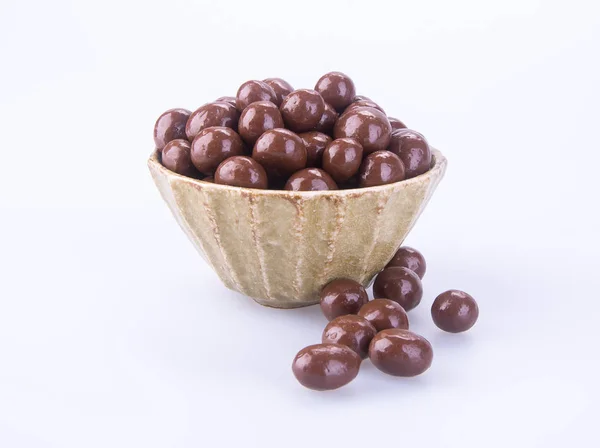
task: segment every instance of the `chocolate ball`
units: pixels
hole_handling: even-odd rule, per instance
[[[382,150],[369,154],[363,161],[360,167],[359,174],[359,185],[362,187],[369,187],[388,184],[401,181],[405,179],[405,170],[403,162],[397,155],[387,151]]]
[[[353,82],[350,77],[340,72],[331,72],[322,76],[317,82],[315,86],[315,90],[320,93],[324,100],[334,108],[339,111],[343,110],[352,102],[355,95],[355,87]]]
[[[387,116],[392,128],[392,132],[399,129],[403,129],[407,127],[403,122],[396,118]]]
[[[409,129],[400,129],[392,133],[391,139],[388,148],[389,151],[399,156],[405,166],[406,179],[412,178],[429,171],[431,165],[432,159],[430,148],[424,136],[417,132]]]
[[[275,105],[280,106],[284,98],[295,89],[286,81],[280,78],[267,78],[262,81],[267,84],[273,89],[276,95]]]
[[[192,113],[187,123],[185,131],[189,141],[192,141],[198,133],[204,129],[217,126],[230,128],[237,131],[239,116],[237,109],[230,104],[225,102],[213,102],[202,106]]]
[[[380,332],[372,339],[369,348],[369,357],[374,366],[383,372],[391,375],[403,377],[412,377],[424,373],[431,365],[433,358],[433,352],[431,344],[423,337],[408,330],[398,329],[388,329]]]
[[[214,183],[247,188],[264,189],[268,188],[268,182],[267,175],[263,167],[257,162],[251,158],[246,156],[233,156],[220,163],[215,172]]]
[[[224,160],[230,157],[244,154],[243,144],[241,139],[237,133],[230,128],[226,127],[210,127],[202,130],[194,139],[191,145],[191,157],[193,165],[201,172],[208,175],[213,174],[219,164]]]
[[[384,113],[376,109],[367,107],[356,107],[355,109],[341,115],[334,126],[334,138],[352,138],[358,141],[362,146],[366,154],[379,150],[385,150],[389,143],[391,136],[391,126]]]
[[[170,170],[181,175],[195,177],[196,173],[196,170],[191,161],[190,144],[186,139],[177,139],[171,141],[162,149],[161,158],[163,165]]]
[[[160,115],[155,124],[153,136],[156,148],[161,151],[168,142],[177,139],[186,139],[186,131],[185,133],[186,124],[191,114],[191,112],[185,109],[177,108],[179,109],[170,109]]]
[[[399,303],[407,312],[414,308],[420,303],[423,293],[423,289],[421,281],[417,274],[407,268],[401,267],[389,267],[380,272],[376,278],[373,287],[373,293],[376,298],[386,298]]]
[[[367,320],[375,327],[378,332],[390,328],[409,329],[409,324],[408,315],[402,306],[396,302],[388,299],[374,299],[361,307],[357,314]]]
[[[225,102],[237,108],[237,100],[235,97],[229,96],[223,96],[216,99],[215,102]]]
[[[322,163],[322,156],[325,149],[332,141],[331,137],[323,133],[315,131],[299,134],[305,145],[307,152],[307,167],[321,167]]]
[[[271,86],[262,81],[255,80],[251,80],[242,84],[239,88],[236,96],[237,102],[236,100],[237,109],[240,111],[244,110],[249,104],[259,101],[269,101],[275,104],[277,103],[277,95]]]
[[[350,314],[356,314],[368,301],[368,296],[364,287],[359,283],[350,279],[336,279],[327,284],[322,290],[320,296],[320,304],[322,312],[329,321],[339,316]]]
[[[479,315],[479,309],[477,304],[473,297],[465,292],[458,290],[449,290],[438,295],[432,305],[431,312],[434,323],[441,329],[447,332],[456,333],[467,331],[476,323]]]
[[[426,271],[426,262],[422,254],[417,250],[407,246],[400,247],[392,259],[387,265],[386,267],[393,267],[395,266],[408,268],[417,274],[421,280],[424,276]]]
[[[365,99],[363,100],[359,100],[352,103],[344,110],[344,114],[349,112],[358,108],[364,107],[373,108],[378,110],[385,114],[385,112],[382,107],[373,101],[369,99]]]
[[[318,124],[325,110],[325,103],[319,93],[313,90],[307,89],[300,89],[292,92],[284,99],[280,107],[281,112],[285,123],[288,128],[296,132],[306,132],[314,129]]]
[[[240,135],[248,144],[253,145],[256,141],[265,131],[277,128],[283,128],[284,124],[281,114],[277,106],[271,102],[267,101],[260,101],[252,103],[245,108],[241,114],[238,125],[238,130]]]
[[[325,133],[330,133],[332,130],[338,117],[338,114],[332,106],[325,102],[325,108],[323,113],[318,123],[315,128],[317,131]]]
[[[310,389],[320,391],[337,389],[351,382],[358,374],[360,368],[361,360],[360,356],[350,348],[344,345],[327,343],[329,344],[318,344],[309,346],[299,351],[293,361],[292,370],[297,380],[304,386]]]
[[[368,97],[363,95],[357,95],[353,98],[352,103],[360,101],[365,100],[371,101],[372,100]]]
[[[306,149],[303,141],[298,135],[286,129],[274,129],[265,132],[260,136],[256,142],[253,150],[252,157],[264,167],[270,179],[277,181],[282,179],[286,179],[294,173],[306,167],[307,157]]]
[[[285,186],[285,190],[296,191],[313,191],[334,190],[338,189],[337,185],[333,179],[323,170],[316,168],[306,168],[295,173],[289,178]]]
[[[377,332],[374,326],[364,318],[356,315],[340,316],[334,319],[326,326],[322,335],[322,343],[332,343],[344,345],[350,348],[354,351],[364,360],[368,355],[369,344]]]
[[[323,154],[322,161],[323,169],[329,173],[335,181],[340,183],[347,181],[358,172],[362,161],[363,152],[363,148],[356,140],[348,138],[338,138],[330,143],[326,148]]]

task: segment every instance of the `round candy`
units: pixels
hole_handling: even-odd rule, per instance
[[[414,308],[420,303],[423,293],[423,289],[421,281],[417,274],[407,268],[401,267],[389,267],[380,272],[376,278],[373,287],[373,293],[376,298],[386,298],[399,303],[407,312]]]
[[[424,276],[426,271],[426,262],[422,254],[417,250],[407,246],[400,247],[392,259],[387,265],[386,267],[391,267],[395,266],[408,268],[417,274],[421,280]]]
[[[419,133],[415,131],[407,129],[401,129],[392,133],[388,150],[399,156],[404,164],[407,179],[412,178],[429,171],[431,165],[432,159],[430,148],[425,138]]]
[[[326,133],[330,133],[338,117],[338,114],[332,106],[325,102],[325,108],[323,113],[318,123],[315,128],[318,131]]]
[[[285,190],[296,191],[311,191],[334,190],[338,189],[337,185],[333,179],[323,170],[316,168],[306,168],[295,173],[289,178],[285,186]]]
[[[403,129],[407,127],[406,126],[403,122],[396,118],[387,116],[392,128],[392,132],[399,129]]]
[[[277,95],[271,86],[262,81],[251,80],[242,84],[239,88],[236,96],[237,100],[236,102],[238,110],[242,111],[244,109],[250,104],[257,101],[269,101],[275,104],[277,103]]]
[[[364,100],[372,101],[371,100],[369,97],[363,95],[356,95],[353,99],[352,103]]]
[[[241,114],[238,125],[238,130],[240,135],[248,144],[253,145],[260,136],[267,130],[284,127],[282,116],[277,106],[271,102],[267,101],[260,101],[252,103],[245,108]]]
[[[453,333],[457,333],[466,331],[472,327],[478,319],[479,313],[479,309],[477,304],[473,297],[465,292],[458,290],[450,290],[440,294],[435,300],[431,308],[431,312],[434,323],[442,330]]]
[[[362,162],[359,173],[359,183],[361,187],[369,187],[388,184],[401,181],[405,179],[405,171],[404,164],[398,156],[388,151],[381,150],[370,154]]]
[[[380,111],[385,114],[385,111],[378,104],[373,101],[369,99],[365,99],[361,100],[355,101],[348,106],[344,111],[344,113],[346,113],[358,108],[363,107],[367,107],[376,109]]]
[[[357,315],[366,319],[379,331],[392,328],[407,329],[409,328],[409,322],[407,313],[401,305],[394,301],[387,299],[375,299],[362,306]]]
[[[334,108],[338,110],[342,110],[350,104],[355,96],[355,87],[353,82],[350,77],[340,72],[331,72],[322,76],[316,83],[315,90],[320,93],[324,100]]]
[[[275,105],[280,106],[284,98],[290,93],[294,90],[290,84],[284,80],[280,78],[267,78],[262,81],[267,84],[273,89],[276,95],[276,100]]]
[[[344,345],[327,343],[328,344],[318,344],[309,346],[299,351],[293,361],[292,368],[294,374],[297,380],[304,386],[310,389],[321,391],[336,389],[345,385],[352,381],[358,374],[362,360],[358,354],[348,347]]]
[[[330,143],[326,148],[323,154],[322,161],[323,169],[329,173],[336,182],[346,182],[359,171],[362,160],[363,152],[363,148],[356,140],[348,138],[338,138]]]
[[[246,156],[233,156],[220,163],[215,172],[214,183],[247,188],[266,189],[268,185],[267,175],[264,169],[261,165],[251,158]]]
[[[305,145],[307,152],[307,167],[321,167],[322,163],[322,156],[325,149],[332,141],[331,137],[323,133],[315,131],[299,134]]]
[[[215,100],[215,102],[225,102],[232,105],[233,107],[237,107],[237,100],[235,97],[227,96],[222,96]]]
[[[186,124],[191,114],[191,112],[185,109],[170,109],[159,116],[155,124],[154,131],[154,139],[155,145],[158,150],[162,150],[168,142],[177,139],[186,139],[186,131],[185,133]]]
[[[177,139],[169,142],[162,150],[162,155],[161,157],[162,163],[165,167],[174,172],[186,176],[193,176],[196,174],[196,170],[191,160],[190,147],[190,143],[184,139]]]
[[[232,156],[245,154],[242,141],[238,134],[230,128],[226,127],[209,127],[201,131],[194,139],[191,145],[191,156],[192,162],[197,169],[201,172],[208,175],[213,174],[218,165],[224,160]]]
[[[213,102],[202,106],[192,113],[187,123],[185,131],[189,141],[192,141],[199,132],[206,128],[216,126],[227,127],[236,130],[239,118],[239,113],[236,108],[226,102]]]
[[[306,89],[301,89],[291,92],[283,101],[280,108],[284,121],[288,128],[296,132],[304,132],[312,130],[317,126],[325,110],[325,104],[320,94],[314,90]]]
[[[391,135],[391,126],[386,115],[377,109],[366,107],[358,107],[341,115],[334,126],[334,138],[353,138],[359,142],[363,147],[365,153],[370,153],[379,150],[385,150],[389,143]]]
[[[388,329],[380,332],[372,339],[369,348],[369,357],[374,366],[383,372],[391,375],[405,377],[412,377],[424,373],[431,365],[433,358],[433,352],[431,344],[423,337],[408,330],[398,329]]]
[[[275,179],[286,179],[294,173],[306,167],[307,157],[306,149],[303,141],[298,135],[286,129],[273,129],[262,134],[256,142],[253,150],[252,157],[264,167],[269,177]]]
[[[368,355],[369,344],[377,332],[374,326],[364,318],[356,315],[340,316],[334,319],[326,326],[322,335],[322,343],[334,343],[344,345],[350,348],[354,351],[364,360]]]
[[[350,314],[356,314],[368,301],[368,296],[364,287],[359,283],[350,279],[336,279],[327,284],[322,290],[320,296],[320,304],[322,312],[329,321],[339,316]]]

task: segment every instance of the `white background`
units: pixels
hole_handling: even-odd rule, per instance
[[[387,446],[440,447],[596,447],[598,418],[599,225],[600,16],[593,1],[545,2],[530,0],[491,2],[473,1],[219,2],[33,1],[1,0],[0,15],[0,446],[8,448],[205,447]],[[316,393],[298,386],[289,367],[297,350],[318,341],[325,322],[317,307],[297,310],[270,310],[224,288],[185,239],[152,183],[146,167],[154,121],[163,110],[173,107],[194,108],[219,96],[233,95],[244,80],[280,76],[298,87],[312,87],[321,74],[337,69],[352,75],[358,90],[428,137],[450,159],[447,175],[407,242],[424,253],[429,265],[422,305],[410,314],[412,328],[430,339],[436,351],[433,365],[425,375],[412,379],[389,378],[365,362],[356,381],[333,393]],[[480,302],[480,320],[470,333],[449,336],[434,328],[428,309],[436,294],[451,287],[467,290]]]

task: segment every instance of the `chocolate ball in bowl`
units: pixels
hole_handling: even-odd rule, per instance
[[[159,116],[155,124],[153,133],[155,145],[157,149],[162,150],[166,144],[175,139],[186,139],[186,135],[185,128],[191,113],[189,110],[179,108],[168,110]]]
[[[246,156],[233,156],[220,163],[216,170],[214,178],[214,183],[247,188],[264,189],[268,188],[268,182],[267,175],[264,169],[261,165],[251,158]]]
[[[315,130],[321,132],[325,133],[329,133],[332,131],[336,121],[338,117],[338,114],[332,106],[325,102],[325,108],[323,113],[318,123],[315,128]]]
[[[344,111],[344,113],[346,113],[358,108],[363,107],[367,107],[376,109],[380,111],[384,114],[385,114],[385,112],[382,107],[373,101],[369,99],[364,99],[366,100],[362,100],[356,101],[350,104]]]
[[[358,107],[341,115],[334,126],[334,138],[352,138],[356,140],[360,143],[367,154],[379,150],[385,150],[390,142],[391,132],[391,126],[386,115],[377,109],[366,107]]]
[[[201,131],[194,139],[191,145],[191,158],[194,165],[199,171],[207,175],[213,174],[218,165],[224,160],[230,157],[244,154],[243,142],[238,134],[230,128],[224,127],[209,127]]]
[[[320,296],[320,304],[322,312],[327,319],[331,320],[339,316],[350,314],[356,314],[368,301],[368,296],[364,287],[359,283],[350,279],[336,279],[327,284],[322,290]]]
[[[362,162],[359,172],[359,183],[360,187],[369,187],[388,184],[401,181],[405,179],[405,171],[404,164],[398,156],[388,151],[377,151],[368,155]]]
[[[213,102],[202,106],[192,113],[187,123],[185,132],[190,143],[200,131],[209,127],[227,127],[237,131],[239,116],[237,109],[227,102]]]
[[[405,311],[409,311],[416,307],[421,301],[423,294],[423,289],[421,281],[417,274],[410,270],[403,267],[389,267],[380,272],[377,276],[373,285],[373,293],[375,297],[389,299],[398,303],[403,307]]]
[[[232,106],[237,108],[237,100],[235,97],[229,96],[223,96],[216,99],[215,102],[225,102],[231,104]]]
[[[325,109],[325,102],[319,93],[313,90],[307,89],[300,89],[292,92],[284,99],[280,107],[281,112],[286,126],[293,131],[298,132],[307,132],[315,129],[319,122]]]
[[[317,82],[315,86],[315,90],[320,93],[326,103],[330,104],[335,110],[342,111],[350,104],[351,104],[355,95],[355,87],[352,79],[348,76],[340,72],[331,72],[322,76]]]
[[[321,132],[313,131],[303,133],[298,135],[304,142],[307,152],[307,167],[322,167],[322,156],[325,149],[332,141],[331,137]]]
[[[273,129],[262,134],[256,142],[253,149],[252,157],[264,167],[268,175],[270,180],[277,181],[285,180],[294,173],[306,167],[307,159],[307,152],[303,141],[298,135],[286,129]]]
[[[417,274],[422,279],[426,272],[426,262],[424,257],[420,252],[413,248],[406,246],[400,247],[390,262],[385,267],[393,267],[395,266],[408,268]]]
[[[283,128],[284,124],[280,111],[276,105],[269,101],[259,101],[250,104],[242,111],[238,125],[238,131],[243,140],[250,145],[253,145],[260,136],[268,130],[279,128]]]
[[[407,179],[412,178],[429,171],[431,165],[432,159],[431,151],[428,143],[423,135],[415,131],[408,129],[400,129],[393,132],[391,138],[388,150],[399,156],[404,165]]]
[[[294,191],[315,191],[334,190],[338,189],[337,185],[333,179],[323,170],[316,168],[308,168],[295,172],[288,180],[284,188],[285,190]]]
[[[368,355],[369,344],[378,331],[375,328],[369,321],[362,317],[355,315],[344,315],[333,319],[325,328],[322,335],[322,343],[334,343],[347,346],[357,353],[364,360]]]
[[[267,78],[262,81],[267,84],[273,89],[276,95],[275,105],[280,106],[284,98],[295,89],[286,81],[280,78]]]
[[[348,181],[353,176],[358,173],[362,160],[363,152],[363,148],[356,140],[348,138],[338,138],[330,143],[326,148],[323,154],[322,161],[323,169],[329,173],[336,182],[341,183]]]
[[[196,177],[197,171],[193,164],[192,164],[190,151],[191,147],[189,142],[185,139],[178,139],[168,142],[161,152],[161,159],[164,166],[174,172],[185,176]]]
[[[246,108],[250,104],[259,101],[269,101],[275,104],[277,103],[277,95],[271,86],[262,81],[255,80],[251,80],[242,84],[239,88],[236,97],[237,110],[241,111]]]
[[[396,130],[401,129],[407,128],[407,127],[403,122],[396,118],[387,116],[392,128],[392,132]]]

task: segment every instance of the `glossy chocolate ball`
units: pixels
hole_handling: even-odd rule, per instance
[[[325,110],[325,103],[319,93],[313,90],[307,89],[301,89],[291,92],[283,101],[280,108],[285,123],[288,128],[296,132],[306,132],[315,129],[319,122]]]
[[[232,106],[237,108],[237,100],[235,97],[229,96],[223,96],[216,99],[215,102],[225,102],[232,105]]]
[[[403,129],[407,127],[403,122],[396,118],[387,116],[392,128],[392,132],[399,129]]]
[[[326,148],[323,154],[322,161],[323,169],[328,172],[335,181],[339,183],[346,182],[353,176],[358,173],[362,160],[363,152],[363,148],[356,140],[348,138],[338,138],[330,143]]]
[[[358,354],[345,345],[329,344],[318,344],[309,346],[299,351],[293,361],[292,368],[294,374],[297,380],[304,386],[310,389],[321,391],[337,389],[351,382],[358,374],[362,360]]]
[[[368,155],[362,162],[359,172],[359,183],[360,187],[369,187],[388,184],[401,181],[405,179],[405,171],[404,164],[398,156],[388,151],[377,151]]]
[[[202,130],[194,139],[191,145],[191,154],[192,162],[197,169],[201,172],[208,175],[213,174],[219,164],[224,160],[230,157],[244,154],[243,144],[241,139],[237,133],[230,128],[226,127],[210,127]]]
[[[273,89],[276,95],[275,105],[280,106],[284,98],[295,89],[286,81],[280,78],[267,78],[262,81],[267,84]]]
[[[409,311],[414,308],[420,303],[423,293],[423,289],[421,281],[417,274],[407,268],[401,267],[389,267],[380,272],[376,278],[373,287],[373,293],[376,298],[386,298],[394,301],[398,303],[403,307],[405,311]]]
[[[251,80],[242,84],[239,88],[236,97],[237,110],[242,111],[251,103],[259,101],[269,101],[277,105],[277,95],[271,86],[262,81],[255,80]]]
[[[365,107],[357,107],[349,112],[342,114],[337,121],[334,127],[334,138],[352,138],[358,141],[362,146],[366,154],[379,150],[385,150],[389,143],[391,136],[391,127],[386,115],[377,109]]]
[[[268,182],[267,175],[264,169],[261,165],[251,158],[246,156],[233,156],[220,163],[215,172],[214,183],[247,188],[264,189],[268,188]]]
[[[408,330],[398,329],[388,329],[380,332],[372,339],[369,348],[369,357],[374,366],[383,372],[391,375],[403,377],[412,377],[423,373],[431,366],[433,358],[433,352],[431,344],[423,337]]]
[[[412,178],[429,171],[432,161],[431,150],[425,138],[418,132],[408,129],[400,129],[392,133],[391,139],[388,148],[389,151],[399,156],[404,165],[407,179]]]
[[[268,130],[284,127],[282,116],[277,106],[271,102],[267,101],[260,101],[252,103],[245,108],[241,114],[238,125],[238,130],[240,135],[247,144],[253,145],[260,136]]]
[[[230,128],[237,131],[239,116],[237,109],[227,102],[214,102],[203,105],[191,114],[186,126],[186,134],[189,141],[192,141],[198,133],[204,129],[217,126]]]
[[[191,114],[187,109],[171,109],[160,115],[155,124],[153,136],[156,148],[161,151],[168,142],[177,139],[186,139],[186,131],[185,133],[186,124]]]
[[[169,142],[166,145],[162,150],[161,155],[161,160],[163,165],[170,170],[181,175],[195,177],[196,174],[196,170],[191,160],[190,147],[190,143],[185,139],[177,139]]]
[[[294,173],[306,167],[307,157],[306,149],[303,141],[298,135],[286,129],[273,129],[262,134],[256,142],[253,150],[252,157],[264,167],[268,175],[270,180],[277,181],[282,179],[286,179]]]
[[[322,167],[322,156],[325,149],[332,141],[331,137],[323,133],[315,131],[299,134],[305,145],[307,152],[307,167]]]
[[[339,316],[350,314],[356,314],[368,301],[368,296],[364,287],[359,283],[350,279],[336,279],[327,284],[322,290],[320,296],[320,304],[322,312],[327,319],[331,320]]]
[[[373,101],[369,99],[365,99],[363,100],[359,100],[352,103],[344,110],[344,114],[349,112],[358,108],[364,107],[373,108],[378,110],[385,114],[385,112],[382,107]]]
[[[336,121],[338,117],[338,114],[332,106],[325,102],[325,108],[323,113],[318,123],[315,128],[315,130],[325,133],[329,133],[332,131]]]
[[[441,329],[447,332],[456,333],[467,331],[476,323],[479,315],[479,309],[477,304],[473,297],[465,292],[458,290],[449,290],[438,295],[432,305],[431,312],[434,323]]]
[[[386,267],[393,267],[395,266],[408,268],[417,274],[422,279],[426,272],[426,262],[422,254],[417,250],[407,246],[400,247],[392,259],[387,265]]]
[[[357,315],[366,319],[379,331],[391,328],[408,329],[409,325],[408,315],[402,306],[396,302],[388,299],[375,299],[362,306]]]
[[[323,170],[316,168],[307,168],[294,173],[288,180],[284,188],[291,191],[315,191],[334,190],[338,189],[337,185],[333,179]]]
[[[364,318],[356,315],[340,316],[334,319],[326,326],[322,335],[322,343],[334,343],[344,345],[350,348],[354,351],[364,360],[368,355],[369,344],[377,332],[374,326]]]
[[[344,110],[349,104],[351,104],[355,95],[355,87],[351,78],[340,72],[331,72],[322,76],[316,83],[315,90],[320,93],[324,100],[334,108],[340,111]]]

